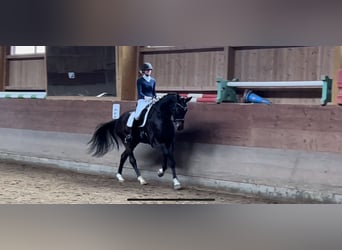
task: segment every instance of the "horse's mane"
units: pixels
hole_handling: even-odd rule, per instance
[[[169,93],[162,97],[156,102],[152,105],[151,109],[152,109],[151,111],[155,110],[153,111],[160,113],[160,112],[165,115],[171,115],[172,109],[171,105],[176,104],[177,102],[177,94]],[[153,115],[151,114],[155,112],[150,112],[150,115]]]
[[[177,94],[169,93],[162,97],[152,105],[150,110],[148,114],[146,123],[143,129],[146,131],[149,136],[149,142],[151,146],[153,146],[160,143],[158,141],[159,139],[155,136],[156,130],[156,124],[164,123],[165,122],[172,126],[172,122],[170,118],[171,118],[173,110],[173,105],[176,105],[177,101]],[[163,133],[172,134],[171,130],[166,131],[168,132],[164,131]]]
[[[156,106],[163,106],[161,105],[165,104],[165,102],[172,101],[177,102],[177,96],[179,96],[175,93],[169,93],[165,95],[158,100],[155,104],[160,104]],[[169,99],[171,98],[176,98],[174,99]]]

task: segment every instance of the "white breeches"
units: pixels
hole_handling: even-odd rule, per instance
[[[128,127],[132,127],[133,125],[134,119],[137,120],[139,119],[140,115],[144,108],[146,108],[152,101],[153,100],[149,100],[139,99],[137,102],[136,112],[135,110],[134,115],[130,115],[129,120],[128,118],[127,125]]]

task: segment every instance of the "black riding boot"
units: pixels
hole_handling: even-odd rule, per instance
[[[132,128],[131,127],[127,127],[127,131],[128,133],[125,138],[125,143],[130,143],[132,140]]]

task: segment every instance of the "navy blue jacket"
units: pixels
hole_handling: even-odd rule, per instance
[[[156,97],[155,87],[156,83],[155,79],[151,77],[151,79],[149,82],[147,81],[142,77],[140,77],[137,81],[137,85],[138,99],[144,99],[145,96],[152,97]]]

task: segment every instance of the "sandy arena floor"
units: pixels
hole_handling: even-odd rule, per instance
[[[96,204],[248,204],[279,203],[256,197],[228,193],[190,187],[186,187],[177,191],[173,190],[171,184],[167,185],[150,181],[148,185],[142,186],[135,180],[126,180],[122,185],[114,178],[106,176],[101,176],[89,175],[66,171],[45,167],[16,162],[8,162],[0,161],[0,203],[3,204]]]

